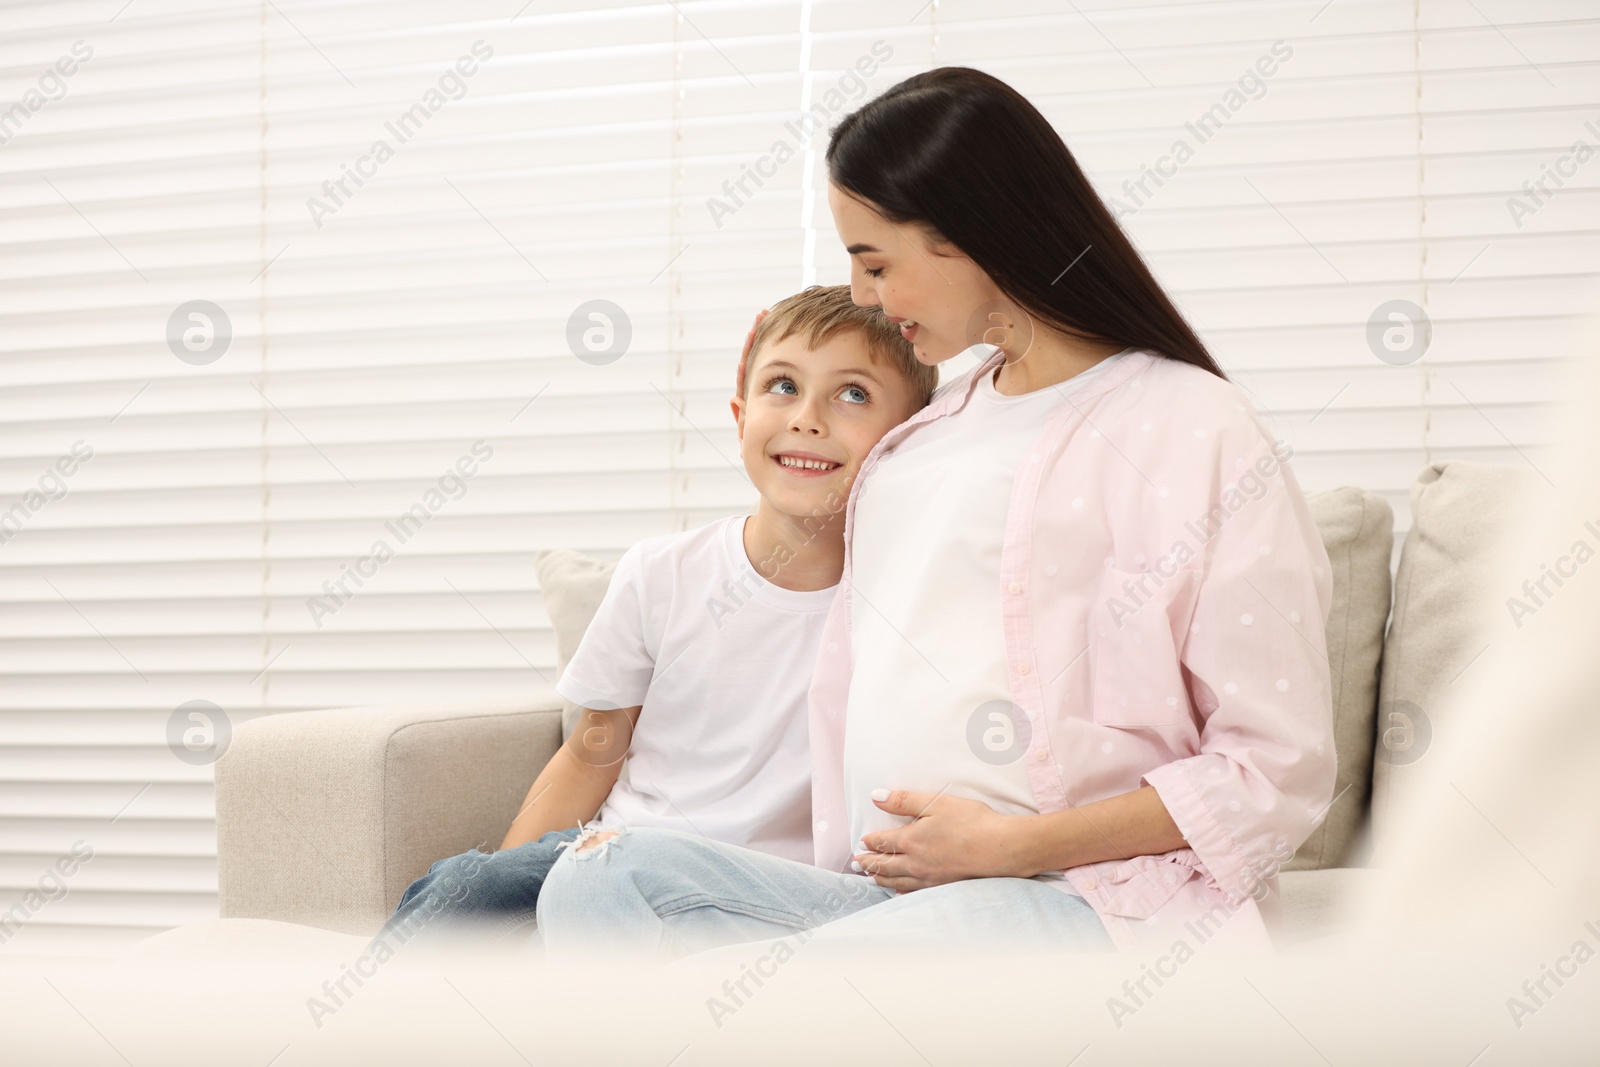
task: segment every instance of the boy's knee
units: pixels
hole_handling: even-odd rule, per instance
[[[610,831],[586,831],[576,840],[574,852],[587,853],[599,851],[609,842],[619,836],[618,832]]]

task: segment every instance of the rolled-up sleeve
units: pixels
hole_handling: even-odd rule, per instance
[[[1252,895],[1314,830],[1332,801],[1336,764],[1332,724],[1330,671],[1324,630],[1331,599],[1331,567],[1310,509],[1286,459],[1287,449],[1268,439],[1254,419],[1220,436],[1208,458],[1215,461],[1206,521],[1194,525],[1203,536],[1201,577],[1191,622],[1180,651],[1191,702],[1200,723],[1200,752],[1145,773],[1141,780],[1155,788],[1184,837],[1219,887],[1230,895]]]

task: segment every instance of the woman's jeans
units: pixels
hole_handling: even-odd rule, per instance
[[[405,942],[419,936],[450,930],[486,935],[494,942],[514,940],[532,931],[542,885],[564,846],[576,839],[581,831],[575,828],[551,833],[517,847],[486,854],[475,849],[434,863],[428,871],[407,888],[398,906],[377,938]]]
[[[1060,952],[1110,949],[1113,945],[1097,914],[1084,900],[1041,879],[981,878],[896,895],[864,875],[837,873],[673,830],[637,829],[558,858],[547,879],[538,904],[538,927],[546,955],[553,959],[607,951],[670,959],[730,944],[773,939],[817,929],[813,937],[838,943],[933,947],[958,950]]]

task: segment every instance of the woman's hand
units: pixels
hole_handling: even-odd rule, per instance
[[[1131,792],[1041,815],[1003,816],[981,802],[939,794],[876,790],[872,799],[882,811],[914,818],[911,824],[863,836],[865,851],[854,860],[881,885],[904,892],[959,880],[983,877],[1032,877],[1042,872],[1064,870],[1081,865],[1144,855],[1159,855],[1189,846],[1154,787],[1146,785]]]
[[[1021,831],[1027,817],[1001,815],[982,802],[939,794],[878,790],[872,795],[876,806],[888,813],[912,817],[914,821],[898,828],[864,835],[861,844],[870,851],[854,856],[855,862],[881,885],[903,893],[959,880],[982,877],[1031,877],[1040,871],[1031,868],[1022,854],[1025,836]]]
[[[764,320],[771,312],[767,309],[762,309],[756,315],[745,341],[738,364],[736,376],[736,395],[743,397],[748,359],[752,349],[757,331]]]

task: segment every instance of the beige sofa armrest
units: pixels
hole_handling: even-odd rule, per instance
[[[371,707],[271,715],[241,724],[215,770],[221,916],[275,919],[350,933],[376,934],[408,885],[438,859],[475,848],[497,848],[532,783],[561,740],[561,701],[553,692],[524,700]]]

